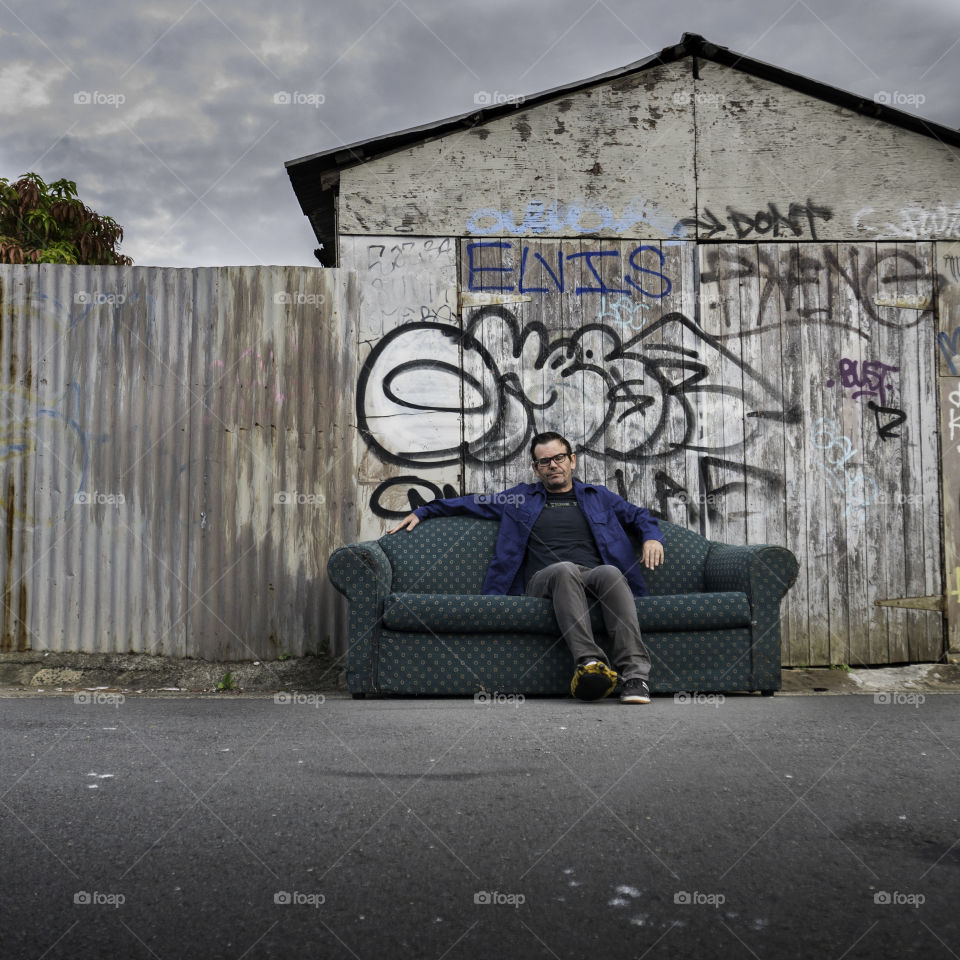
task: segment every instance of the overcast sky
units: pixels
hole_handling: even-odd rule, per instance
[[[677,42],[686,30],[743,54],[868,97],[899,93],[902,108],[951,127],[960,127],[960,4],[957,0],[680,0],[657,4],[632,0],[486,0],[354,0],[338,3],[297,0],[153,0],[149,3],[0,0],[0,175],[11,179],[32,170],[47,180],[75,179],[82,199],[126,228],[123,249],[138,265],[315,264],[313,234],[295,199],[284,166],[286,161],[377,135],[471,111],[477,94],[526,95],[616,69]]]

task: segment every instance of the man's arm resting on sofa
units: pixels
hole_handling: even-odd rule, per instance
[[[436,499],[418,508],[409,514],[396,526],[388,530],[388,535],[402,530],[411,530],[422,520],[440,516],[458,516],[465,515],[485,519],[501,520],[502,514],[502,506],[499,502],[490,502],[491,498],[469,495],[464,497]]]

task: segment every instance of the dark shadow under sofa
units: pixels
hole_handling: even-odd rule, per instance
[[[483,596],[480,590],[498,533],[499,522],[459,516],[425,520],[411,530],[339,548],[328,559],[328,577],[349,602],[348,688],[356,699],[368,693],[440,695],[511,694],[568,696],[573,661],[559,633],[549,600],[523,596]],[[797,577],[798,561],[787,548],[767,545],[733,546],[707,540],[694,532],[661,519],[666,562],[657,571],[642,570],[651,595],[637,600],[639,621],[652,664],[650,691],[760,691],[770,695],[781,686],[780,602]],[[607,643],[598,609],[592,608],[594,634],[602,648]]]

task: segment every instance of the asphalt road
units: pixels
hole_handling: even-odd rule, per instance
[[[146,697],[89,694],[0,698],[0,957],[6,958],[392,958],[845,958],[960,956],[960,804],[960,699],[953,695],[803,696],[705,698],[693,703],[656,696],[649,707],[542,699],[494,702],[326,698]]]

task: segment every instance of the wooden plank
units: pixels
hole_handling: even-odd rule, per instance
[[[939,281],[938,298],[939,328],[938,332],[939,364],[938,382],[940,406],[940,475],[942,479],[942,492],[945,596],[946,608],[947,657],[953,662],[960,662],[960,285],[957,266],[960,262],[960,243],[938,244],[936,260]]]
[[[811,390],[821,393],[822,415],[828,423],[829,441],[825,448],[823,469],[827,483],[824,507],[827,552],[823,568],[826,581],[826,596],[830,639],[827,663],[867,662],[855,649],[851,652],[851,624],[864,607],[864,598],[851,593],[850,568],[857,563],[858,540],[850,541],[851,528],[856,535],[858,521],[862,522],[861,492],[863,471],[859,406],[849,406],[841,386],[834,378],[845,351],[855,351],[859,362],[859,344],[848,339],[844,327],[858,328],[857,302],[837,280],[835,264],[844,251],[831,244],[821,246],[820,267],[818,278],[818,306],[814,321],[820,328],[820,353],[809,370],[829,369],[830,375],[816,374],[811,376]]]
[[[696,499],[699,492],[698,458],[696,452],[689,450],[688,433],[695,437],[697,411],[700,401],[700,392],[672,396],[657,383],[651,382],[647,393],[656,399],[648,415],[650,423],[665,411],[665,428],[656,445],[659,454],[646,471],[653,488],[649,496],[656,498],[657,486],[678,492],[666,501],[671,511],[670,518],[685,527],[691,522],[690,512],[697,509]],[[656,244],[664,260],[660,268],[669,283],[669,291],[656,298],[644,298],[643,322],[648,325],[672,314],[695,320],[695,248],[691,242]],[[662,358],[671,360],[678,373],[670,380],[677,384],[687,377],[693,354],[699,353],[701,344],[694,327],[675,321],[662,327]],[[668,286],[662,282],[653,284],[653,292],[663,292]],[[700,523],[696,515],[694,529]]]
[[[831,662],[830,578],[833,574],[831,556],[836,546],[832,542],[836,526],[835,513],[842,513],[844,506],[830,510],[829,503],[836,502],[838,490],[837,481],[828,470],[846,454],[831,407],[825,406],[821,384],[808,374],[822,365],[821,324],[816,320],[822,301],[828,301],[829,294],[820,271],[814,273],[807,283],[808,267],[801,263],[801,278],[797,292],[798,311],[801,318],[801,345],[802,367],[805,372],[804,404],[806,420],[804,486],[806,505],[806,541],[809,665],[825,665]],[[817,265],[822,262],[823,246],[809,247],[803,246],[803,260],[809,256]]]
[[[591,278],[581,258],[584,248],[583,243],[579,239],[562,241],[560,246],[564,264],[565,290],[560,302],[559,327],[550,328],[555,341],[558,337],[563,343],[563,347],[551,352],[552,359],[549,364],[553,374],[553,382],[559,401],[551,407],[555,423],[561,424],[551,428],[566,436],[580,459],[583,452],[583,415],[582,402],[583,376],[574,372],[574,359],[571,339],[581,327],[583,320],[583,304],[575,292],[578,288],[589,284]],[[577,467],[578,475],[583,479],[582,464]],[[588,247],[592,249],[594,245],[592,241],[586,241]]]
[[[741,277],[741,357],[743,365],[744,417],[743,483],[744,535],[746,543],[785,543],[785,535],[782,506],[783,422],[756,415],[777,406],[775,398],[765,394],[757,382],[756,375],[765,372],[775,384],[783,382],[779,371],[781,352],[778,303],[770,298],[764,300],[765,279],[771,254],[776,265],[776,248],[771,251],[755,245],[741,245],[738,252],[742,262],[750,262],[752,276]]]
[[[581,254],[585,255],[581,265],[582,291],[578,295],[573,287],[570,291],[579,308],[579,325],[566,332],[571,337],[572,363],[579,370],[569,379],[579,397],[579,409],[574,412],[573,418],[582,448],[578,460],[577,473],[584,482],[604,483],[606,479],[604,432],[603,426],[608,408],[607,355],[613,350],[615,342],[597,321],[603,309],[604,288],[618,289],[623,287],[623,265],[620,258],[619,241],[598,239],[581,241]],[[600,276],[599,283],[593,273]]]
[[[919,435],[921,392],[918,382],[919,364],[918,336],[923,314],[913,309],[880,307],[877,311],[887,323],[882,325],[878,342],[883,360],[900,369],[888,377],[892,384],[886,391],[886,406],[901,409],[907,419],[895,430],[899,437],[890,436],[881,446],[881,465],[884,475],[881,490],[895,488],[893,495],[887,499],[888,522],[884,528],[886,538],[903,544],[900,551],[892,553],[887,588],[889,597],[925,596],[925,565],[923,553],[923,501]],[[896,296],[904,300],[924,292],[924,275],[929,279],[933,263],[919,263],[917,244],[899,244],[892,248],[894,257],[884,262],[880,275],[878,297],[892,293],[892,284],[883,279],[888,276],[896,275]],[[916,661],[918,652],[925,644],[929,614],[923,611],[891,609],[888,614],[890,646],[889,663]],[[877,414],[869,426],[878,434],[882,429],[876,421],[891,419]],[[932,288],[927,279],[926,293]]]
[[[792,666],[811,663],[809,619],[809,557],[811,550],[807,532],[807,514],[808,508],[806,459],[810,421],[806,419],[784,430],[785,538],[783,542],[799,559],[798,581],[786,596],[783,611],[783,663]],[[804,410],[807,373],[803,363],[802,320],[799,314],[800,295],[799,282],[802,246],[794,244],[779,244],[775,246],[776,258],[771,269],[777,279],[777,305],[782,333],[781,362],[784,406],[789,409]]]
[[[700,501],[700,454],[694,447],[699,441],[706,404],[705,394],[698,389],[685,395],[686,407],[681,407],[678,397],[670,397],[672,431],[669,440],[681,444],[681,455],[674,478],[683,491],[684,497],[677,505],[677,523],[699,530],[701,514],[706,505]],[[691,373],[695,372],[694,364],[702,362],[704,355],[704,342],[699,332],[703,326],[703,313],[711,300],[701,281],[699,249],[693,242],[673,248],[679,253],[679,289],[673,302],[665,308],[678,311],[690,321],[690,325],[684,325],[678,345],[683,352],[682,357]]]
[[[939,435],[937,381],[937,315],[934,309],[922,313],[914,331],[918,415],[914,434],[916,457],[914,468],[918,471],[914,487],[920,496],[919,511],[921,537],[913,545],[917,571],[914,578],[919,595],[928,596],[940,594],[943,586],[942,559],[942,542],[938,440]],[[937,661],[942,657],[945,646],[945,617],[927,614],[923,619],[923,636],[915,653],[919,661]],[[920,295],[929,295],[936,307],[935,275],[937,260],[933,243],[917,243],[915,251],[923,266],[918,291]],[[913,523],[906,521],[905,534],[909,540]]]
[[[837,351],[832,355],[831,388],[842,412],[838,416],[844,436],[850,439],[853,452],[843,471],[846,488],[845,522],[848,648],[845,655],[834,654],[834,661],[856,666],[889,662],[888,612],[872,604],[882,584],[889,578],[893,551],[875,548],[886,536],[886,524],[894,520],[888,509],[892,496],[880,495],[885,488],[884,458],[892,456],[892,450],[883,450],[867,404],[874,398],[869,391],[876,378],[865,373],[888,358],[885,351],[891,349],[884,327],[873,318],[867,308],[876,292],[876,272],[862,269],[877,256],[873,244],[839,245],[836,249],[836,271],[833,275],[837,308],[832,319],[843,324],[830,328],[840,333]],[[870,278],[858,299],[855,287],[841,279],[845,270],[851,278],[866,272]]]

